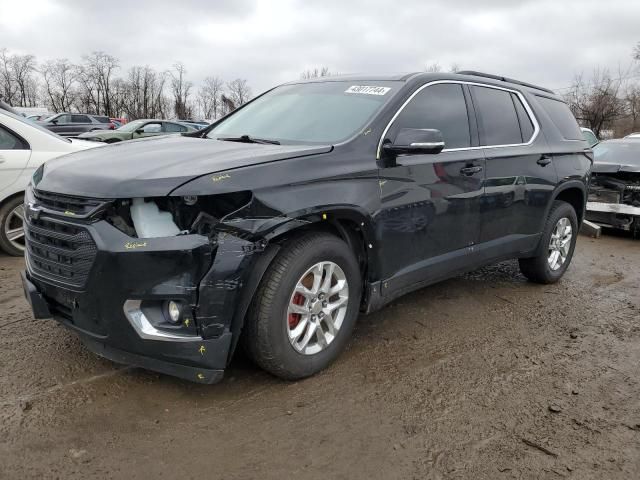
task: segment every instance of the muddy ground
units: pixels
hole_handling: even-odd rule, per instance
[[[89,353],[74,335],[50,321],[32,321],[17,278],[23,260],[0,256],[0,478],[106,478],[281,479],[288,478],[359,479],[521,478],[630,479],[640,475],[640,241],[606,235],[598,240],[580,237],[573,265],[559,285],[543,286],[527,283],[510,261],[412,293],[376,314],[361,318],[347,350],[331,368],[313,378],[294,383],[282,382],[257,369],[244,359],[237,357],[221,385],[205,386],[110,363]]]

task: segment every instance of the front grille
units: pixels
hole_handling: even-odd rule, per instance
[[[105,200],[71,196],[51,193],[38,190],[34,190],[33,193],[38,205],[52,211],[74,216],[87,216],[105,204]]]
[[[83,287],[95,259],[97,248],[89,232],[82,225],[64,223],[42,218],[29,218],[25,223],[26,241],[28,260],[33,273],[42,277],[62,282],[75,287]]]

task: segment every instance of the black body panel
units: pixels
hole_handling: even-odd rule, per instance
[[[28,253],[25,289],[37,315],[46,315],[39,298],[57,320],[78,332],[102,356],[203,382],[218,381],[241,334],[245,313],[262,276],[279,249],[301,229],[319,229],[340,235],[356,252],[362,268],[364,291],[360,309],[368,313],[409,291],[495,261],[533,255],[540,247],[540,236],[549,209],[556,197],[572,203],[582,219],[592,159],[586,141],[565,140],[535,97],[540,94],[556,100],[560,98],[530,86],[483,77],[450,74],[416,74],[392,78],[403,86],[354,137],[333,145],[266,144],[225,141],[203,138],[214,125],[194,134],[127,142],[81,152],[47,163],[42,179],[35,185],[39,198],[27,191],[27,210],[41,221],[57,222],[88,231],[97,250],[83,281],[68,282],[34,264],[37,256],[62,272],[75,275],[74,268],[61,266],[50,253]],[[459,84],[467,110],[468,143],[463,147],[447,148],[450,132],[444,131],[445,146],[441,153],[417,153],[388,158],[382,145],[393,141],[398,115],[422,89],[441,83]],[[113,206],[143,197],[155,201],[179,223],[186,199],[212,198],[211,206],[224,205],[231,197],[233,206],[214,216],[207,233],[192,231],[190,221],[180,227],[183,233],[174,237],[138,238],[105,219]],[[529,107],[536,133],[511,145],[487,145],[482,116],[470,90],[479,84],[517,95]],[[174,342],[142,339],[122,306],[128,301],[142,302],[140,307],[150,318],[170,298],[187,304],[194,323],[165,330],[192,334],[192,340]],[[78,213],[46,209],[37,200],[57,195],[93,198],[96,208]],[[374,78],[326,79],[365,85]]]

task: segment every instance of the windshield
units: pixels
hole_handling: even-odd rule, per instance
[[[598,143],[599,141],[593,132],[592,132],[588,130],[582,130],[582,134],[584,139],[588,142],[589,146],[592,147]]]
[[[388,81],[337,81],[317,82],[281,86],[265,94],[218,124],[207,136],[211,138],[239,137],[245,135],[256,138],[274,140],[284,143],[334,144],[346,140],[364,128],[367,123],[400,88],[402,82]]]
[[[56,134],[49,130],[34,122],[29,120],[21,115],[16,115],[12,113],[5,110],[0,110],[2,113],[7,115],[27,125],[31,128],[35,128],[44,133],[51,136],[56,138],[58,140],[64,141],[70,144],[71,140],[68,139]]]
[[[116,130],[124,132],[132,132],[138,129],[139,128],[141,128],[146,121],[144,120],[135,120],[123,125],[116,129]]]
[[[596,164],[597,163],[606,163],[630,165],[636,165],[640,166],[640,140],[632,140],[630,141],[617,143],[609,142],[604,142],[597,145],[593,149]]]

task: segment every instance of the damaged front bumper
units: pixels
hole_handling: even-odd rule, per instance
[[[202,383],[214,383],[221,380],[239,333],[240,324],[234,323],[248,303],[247,287],[256,283],[253,265],[260,258],[262,250],[258,245],[227,233],[218,234],[215,242],[203,235],[191,234],[160,238],[138,239],[128,236],[103,219],[91,222],[40,213],[33,216],[28,206],[25,224],[27,241],[26,270],[23,275],[23,286],[36,318],[53,318],[77,333],[90,350],[113,361],[133,365]],[[180,324],[169,323],[163,312],[168,301],[178,302],[182,306]]]
[[[618,203],[607,203],[603,202],[589,201],[586,206],[587,215],[586,216],[587,220],[591,221],[601,226],[615,228],[630,231],[635,228],[640,218],[640,207]]]

